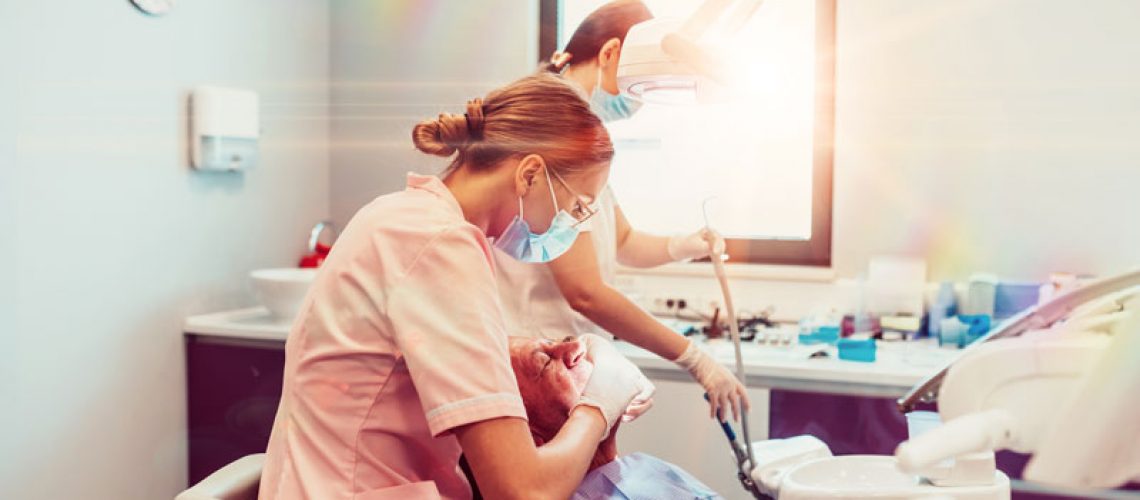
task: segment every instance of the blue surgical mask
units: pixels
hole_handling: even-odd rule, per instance
[[[615,95],[611,94],[602,88],[602,72],[599,64],[597,75],[597,82],[591,94],[589,103],[592,111],[604,122],[610,122],[629,118],[639,110],[643,103],[621,93]]]
[[[552,261],[567,251],[579,235],[578,221],[566,211],[559,210],[549,172],[544,168],[556,213],[547,231],[541,234],[531,232],[528,224],[523,217],[523,205],[521,196],[519,200],[519,212],[499,237],[495,239],[494,246],[519,261],[531,263],[544,263]]]

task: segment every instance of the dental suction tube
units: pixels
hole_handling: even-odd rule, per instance
[[[746,385],[746,375],[742,359],[740,334],[733,301],[727,278],[721,249],[716,248],[715,239],[711,237],[708,242],[710,259],[724,299],[725,311],[734,348],[736,375],[742,385]],[[741,425],[748,461],[747,467],[749,471],[755,465],[755,461],[749,427],[747,412],[741,408]],[[712,198],[703,200],[702,207],[706,230],[712,231],[708,216],[708,203]]]
[[[734,348],[736,371],[736,375],[742,384],[746,384],[746,374],[743,366],[739,328],[736,317],[733,303],[722,258],[713,251],[710,251],[711,258],[716,276],[720,286],[725,303],[726,318],[728,322]],[[750,435],[747,413],[741,408],[741,425],[750,468],[755,462]],[[710,242],[710,250],[712,250],[713,242]]]

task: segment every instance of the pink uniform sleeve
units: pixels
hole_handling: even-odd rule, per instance
[[[388,316],[391,320],[397,345],[407,366],[433,437],[459,426],[499,417],[527,418],[510,362],[507,336],[488,250],[474,228],[458,227],[443,232],[428,245],[396,287],[388,301]]]

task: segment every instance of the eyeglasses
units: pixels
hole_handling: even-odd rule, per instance
[[[580,194],[572,188],[569,185],[558,173],[551,169],[547,169],[562,186],[565,189],[575,197],[575,202],[569,211],[570,215],[575,218],[576,222],[575,226],[579,225],[585,222],[596,214],[598,210],[595,202],[591,203],[590,199]]]

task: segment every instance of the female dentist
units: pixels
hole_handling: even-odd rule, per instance
[[[457,463],[462,451],[483,493],[490,498],[567,498],[581,482],[597,446],[648,381],[607,342],[591,342],[587,355],[594,365],[592,374],[579,381],[582,396],[556,438],[537,448],[531,437],[509,358],[507,335],[494,276],[493,246],[520,257],[541,254],[552,258],[564,252],[588,214],[585,208],[604,186],[613,150],[606,129],[574,88],[552,75],[532,75],[490,93],[485,99],[468,102],[465,115],[446,115],[414,126],[414,146],[428,154],[454,158],[445,178],[408,174],[406,190],[377,198],[354,215],[320,270],[291,329],[287,343],[283,393],[270,439],[259,495],[262,500],[320,499],[471,498],[472,492]]]
[[[708,241],[713,240],[717,248],[723,249],[723,240],[713,232],[701,231],[687,236],[667,237],[651,235],[633,229],[618,205],[612,191],[605,186],[592,210],[597,212],[566,253],[544,266],[529,266],[500,257],[500,288],[512,331],[528,332],[554,339],[596,331],[599,327],[677,364],[687,370],[709,395],[710,417],[730,408],[734,417],[750,406],[745,388],[731,373],[688,339],[673,332],[612,287],[617,263],[635,267],[652,267],[671,262],[708,256]],[[639,103],[619,93],[616,79],[621,46],[630,27],[653,17],[647,7],[639,0],[618,0],[606,4],[591,13],[574,32],[564,51],[555,55],[544,70],[561,74],[578,85],[588,95],[592,110],[605,122],[627,118],[639,109]],[[632,412],[633,418],[649,408],[641,405]]]

